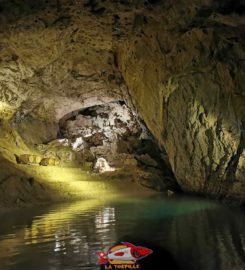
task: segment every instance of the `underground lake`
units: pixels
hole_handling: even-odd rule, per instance
[[[197,198],[192,198],[184,196],[168,197],[161,195],[155,195],[148,197],[125,197],[120,199],[102,200],[92,200],[54,205],[49,207],[37,207],[6,212],[0,215],[0,261],[1,269],[7,270],[56,269],[67,270],[84,269],[91,270],[100,269],[96,265],[99,259],[95,252],[108,250],[114,244],[119,241],[126,241],[138,245],[143,245],[152,249],[153,253],[149,257],[142,260],[142,264],[148,263],[148,269],[167,269],[234,270],[245,269],[245,258],[244,254],[245,242],[245,216],[241,209],[225,206],[213,201]]]

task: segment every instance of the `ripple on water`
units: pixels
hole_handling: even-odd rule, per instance
[[[126,198],[118,200],[104,201],[95,200],[57,205],[50,207],[39,207],[11,212],[0,215],[0,219],[5,221],[0,224],[0,265],[2,270],[24,270],[33,269],[37,270],[76,269],[99,269],[96,266],[97,258],[94,252],[107,250],[116,242],[120,240],[138,242],[148,242],[163,248],[171,253],[181,269],[239,270],[244,269],[245,261],[245,220],[244,213],[238,209],[224,206],[205,200],[182,197],[176,198]]]

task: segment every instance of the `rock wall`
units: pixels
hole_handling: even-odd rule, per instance
[[[60,1],[61,6],[57,6],[55,1],[46,2],[41,1],[0,1],[0,19],[1,23],[0,30],[0,66],[1,102],[12,110],[14,114],[12,121],[15,129],[19,131],[23,139],[31,143],[47,142],[56,138],[58,129],[57,122],[66,114],[74,110],[116,100],[122,97],[122,91],[123,87],[120,75],[113,65],[113,58],[111,31],[106,24],[107,19],[97,22],[92,14],[83,7],[83,2]],[[34,135],[32,131],[39,127],[40,132]]]
[[[243,200],[245,196],[245,159],[244,144],[245,112],[244,61],[245,57],[244,6],[243,1],[190,0],[144,1],[83,0],[37,1],[12,1],[2,0],[0,5],[0,118],[11,123],[11,129],[19,135],[28,147],[33,147],[37,144],[47,143],[57,138],[59,131],[59,120],[70,112],[97,105],[123,100],[137,111],[155,137],[166,156],[181,188],[185,191]]]
[[[217,197],[235,197],[243,200],[245,193],[244,147],[245,99],[245,88],[243,82],[245,73],[244,64],[245,55],[244,46],[244,5],[240,4],[239,8],[235,9],[236,4],[226,1],[220,5],[215,1],[167,1],[163,6],[159,3],[154,10],[154,16],[143,13],[136,15],[143,18],[135,31],[125,43],[119,47],[119,66],[128,85],[131,96],[149,128],[166,150],[172,168],[177,180],[184,191],[213,195]]]

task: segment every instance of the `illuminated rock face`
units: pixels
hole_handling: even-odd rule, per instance
[[[88,107],[124,100],[128,106],[134,108],[157,140],[161,148],[166,154],[178,182],[184,191],[241,199],[245,198],[244,145],[245,113],[244,62],[244,7],[242,1],[221,1],[206,0],[196,1],[121,1],[72,1],[61,0],[54,4],[39,0],[12,3],[8,1],[1,1],[0,26],[0,114],[1,118],[11,123],[12,131],[7,130],[7,134],[18,134],[18,145],[20,150],[24,144],[31,148],[35,144],[47,143],[57,138],[59,134],[59,121],[68,113]],[[4,152],[8,157],[12,155],[10,148],[8,154]],[[2,139],[1,146],[6,142]]]
[[[142,130],[136,118],[129,109],[123,102],[118,102],[114,103],[108,103],[104,105],[90,107],[81,111],[73,112],[71,119],[67,119],[63,125],[61,123],[61,133],[66,137],[72,137],[76,138],[80,136],[85,140],[96,146],[100,145],[102,140],[106,140],[111,142],[116,138],[123,137],[142,133]]]
[[[171,171],[168,167],[154,139],[145,125],[137,116],[134,111],[130,108],[122,101],[118,101],[90,107],[80,110],[74,111],[64,116],[59,122],[60,129],[59,134],[59,139],[48,144],[48,152],[52,152],[51,144],[58,146],[55,150],[56,157],[63,159],[58,153],[59,145],[67,146],[71,146],[74,152],[74,158],[85,170],[100,173],[111,172],[105,177],[114,178],[124,178],[131,179],[143,185],[159,191],[165,191],[169,188],[173,189],[177,188],[176,181]]]
[[[143,124],[141,124],[133,113],[129,109],[124,102],[119,102],[113,103],[108,103],[104,105],[94,106],[78,111],[72,113],[60,120],[60,136],[67,139],[72,146],[73,150],[77,152],[82,156],[85,156],[85,161],[91,161],[91,155],[93,160],[100,157],[103,157],[110,162],[114,163],[118,156],[122,153],[128,154],[133,152],[138,147],[142,144],[142,138],[150,140],[149,132],[143,129]],[[90,152],[89,156],[86,154]]]
[[[177,1],[173,4],[169,3],[157,10],[154,18],[149,16],[147,24],[143,19],[134,34],[119,49],[119,64],[131,95],[134,99],[135,105],[144,119],[148,127],[166,150],[173,171],[180,185],[184,191],[213,195],[217,197],[234,197],[244,200],[245,194],[244,134],[245,120],[244,55],[244,31],[241,26],[245,24],[244,13],[244,6],[240,2],[239,10],[234,7],[239,3],[233,5],[225,0],[220,7],[216,1],[206,1],[192,2]],[[141,12],[141,16],[147,15]]]

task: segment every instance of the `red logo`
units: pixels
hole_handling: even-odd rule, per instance
[[[127,265],[126,269],[139,269],[139,265],[136,264],[138,260],[140,260],[151,254],[153,252],[152,250],[145,247],[140,246],[136,246],[130,243],[126,242],[122,242],[115,245],[109,249],[107,253],[103,252],[97,252],[95,253],[99,256],[99,260],[97,264],[98,265],[112,265],[116,267],[118,265]],[[105,268],[108,269],[116,269],[114,268],[108,267],[110,268]],[[132,267],[129,266],[131,265]]]

